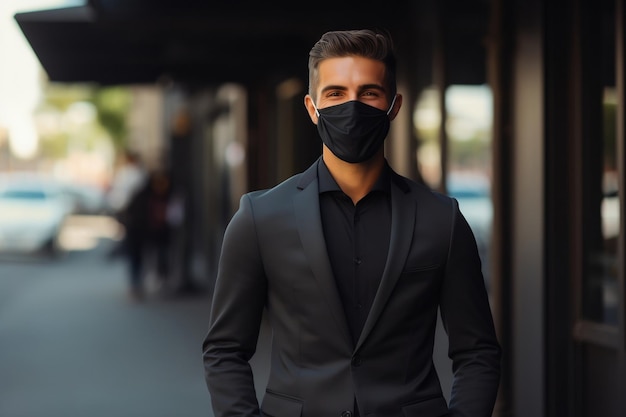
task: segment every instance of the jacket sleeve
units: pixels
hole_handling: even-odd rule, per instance
[[[205,373],[205,378],[210,394],[215,417],[237,416],[260,416],[259,408],[253,381],[253,376],[249,361],[255,352],[266,296],[267,285],[258,246],[252,209],[249,196],[244,195],[240,201],[240,206],[227,227],[224,236],[210,314],[209,329],[203,343],[203,358]]]
[[[488,298],[481,269],[481,264],[474,236],[467,222],[459,210],[457,201],[453,199],[453,225],[444,281],[442,287],[440,307],[443,324],[449,339],[449,356],[452,360],[454,377],[449,406],[451,417],[490,417],[494,407],[499,384],[501,351],[496,336]]]

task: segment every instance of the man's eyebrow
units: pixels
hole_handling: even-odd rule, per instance
[[[364,84],[366,85],[359,86],[359,91],[362,91],[371,89],[375,89],[380,91],[384,93],[386,91],[384,87],[384,86],[377,84]]]
[[[321,90],[321,93],[325,93],[325,92],[333,90],[337,90],[346,91],[347,89],[347,87],[338,85],[328,85]]]
[[[379,84],[365,84],[358,87],[359,92],[372,89],[378,90],[384,93],[386,92],[385,87]],[[322,94],[328,91],[337,90],[342,91],[346,91],[347,87],[339,85],[329,85],[325,87],[321,90]]]

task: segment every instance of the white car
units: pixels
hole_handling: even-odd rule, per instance
[[[55,182],[36,175],[8,175],[0,178],[0,252],[19,253],[34,253],[41,252],[47,255],[55,255],[59,253],[59,237],[66,219],[71,212],[72,205],[62,190]]]
[[[74,214],[83,215],[100,215],[105,213],[107,209],[105,194],[103,190],[95,186],[71,182],[62,182],[61,187],[63,192],[72,203],[72,210]]]

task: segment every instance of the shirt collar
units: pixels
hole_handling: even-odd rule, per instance
[[[322,159],[321,158],[317,168],[318,174],[319,194],[334,191],[341,191],[341,190]],[[390,193],[390,189],[391,169],[386,161],[383,170],[374,185],[371,191],[380,191]]]

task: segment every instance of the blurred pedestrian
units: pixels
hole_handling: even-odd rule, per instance
[[[145,294],[145,276],[149,268],[155,275],[157,286],[163,290],[167,290],[168,281],[170,270],[170,245],[171,235],[169,214],[171,197],[171,186],[170,179],[167,173],[162,171],[155,171],[150,174],[144,184],[130,199],[127,206],[120,216],[120,220],[125,229],[124,244],[124,253],[128,259],[130,294],[133,299],[142,300]]]
[[[131,150],[125,149],[120,156],[120,162],[106,195],[106,199],[109,211],[115,216],[124,211],[132,196],[146,183],[147,171],[143,165],[139,154]]]
[[[171,244],[172,226],[176,216],[176,209],[172,197],[171,179],[167,173],[163,171],[157,171],[152,174],[149,179],[149,186],[147,208],[147,233],[146,248],[150,257],[153,261],[154,271],[156,275],[157,284],[162,291],[167,291],[170,272],[171,252]]]
[[[105,195],[107,209],[108,213],[112,216],[119,222],[123,224],[123,217],[128,215],[128,206],[130,201],[145,184],[147,179],[147,171],[143,165],[139,154],[126,148],[121,154],[119,165],[116,170],[111,184]],[[127,256],[128,254],[124,253],[128,248],[128,242],[124,239],[112,247],[109,253],[109,257],[113,258],[119,256]]]

